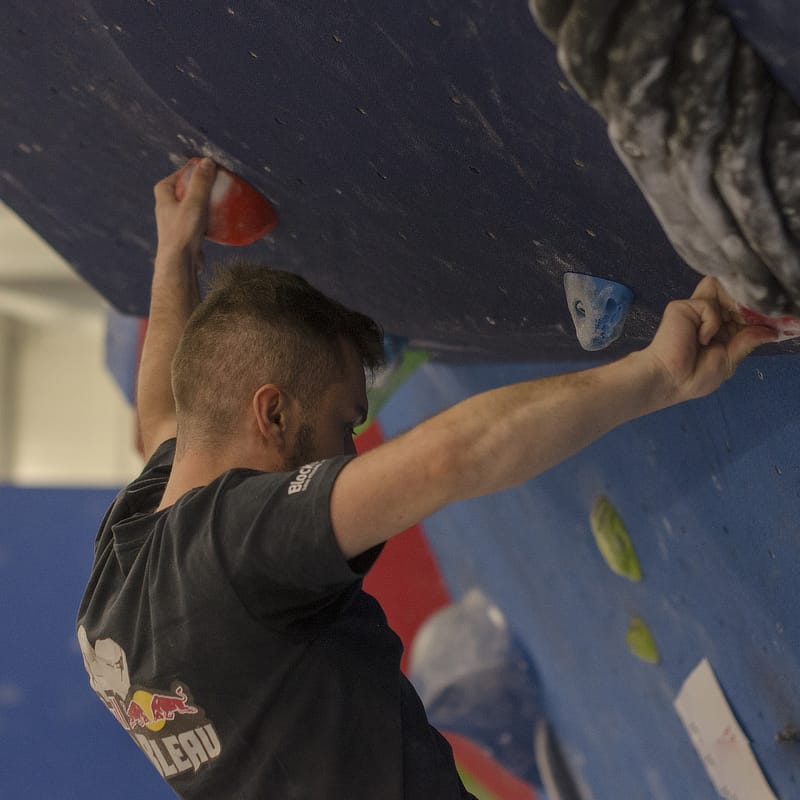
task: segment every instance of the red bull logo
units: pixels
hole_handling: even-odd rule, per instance
[[[91,642],[84,627],[78,629],[78,640],[91,685],[104,704],[123,727],[127,729],[160,774],[166,779],[190,771],[196,772],[220,756],[222,745],[213,723],[207,719],[202,708],[191,705],[189,695],[183,685],[174,682],[171,687],[172,693],[165,694],[132,687],[124,649],[112,639],[106,638]],[[170,727],[162,731],[166,724],[174,722]]]
[[[136,691],[131,699],[126,710],[126,714],[131,730],[142,727],[155,732],[161,730],[167,722],[175,719],[176,715],[183,714],[198,714],[198,709],[190,704],[182,687],[177,686],[175,695],[155,694],[142,690]]]
[[[127,723],[133,737],[161,775],[168,779],[172,776],[192,770],[196,772],[204,765],[216,759],[221,753],[221,743],[212,723],[206,720],[203,711],[190,703],[184,688],[179,685],[173,685],[173,694],[154,693],[141,689],[135,691],[124,709]],[[194,717],[188,716],[185,724],[173,726],[162,731],[165,725],[183,715],[198,715]]]

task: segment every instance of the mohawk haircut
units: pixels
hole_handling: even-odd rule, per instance
[[[231,432],[258,388],[265,383],[274,383],[308,409],[323,390],[344,373],[343,341],[352,342],[366,371],[373,372],[383,364],[383,331],[374,320],[324,295],[299,275],[244,261],[233,261],[217,266],[206,298],[196,307],[186,326],[172,362],[172,386],[176,404],[179,436],[212,443]]]

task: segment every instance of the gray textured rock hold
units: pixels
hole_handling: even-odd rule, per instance
[[[544,33],[556,43],[559,64],[576,91],[607,120],[609,137],[623,163],[636,181],[678,254],[696,271],[717,276],[736,300],[746,307],[767,315],[800,314],[800,109],[771,76],[760,57],[739,35],[724,10],[712,0],[529,0],[531,14]]]

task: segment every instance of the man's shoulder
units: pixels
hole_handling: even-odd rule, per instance
[[[145,475],[151,471],[161,469],[168,467],[170,470],[175,457],[176,443],[176,438],[173,437],[162,442],[156,449],[146,463],[139,477]]]
[[[142,470],[120,493],[111,507],[105,523],[113,524],[134,515],[153,511],[159,504],[171,472],[175,449],[175,438],[165,441],[159,446],[144,466]]]

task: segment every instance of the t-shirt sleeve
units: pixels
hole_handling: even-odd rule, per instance
[[[138,513],[145,513],[154,510],[162,498],[163,492],[170,475],[174,458],[176,439],[172,438],[162,443],[151,456],[144,466],[140,474],[118,494],[102,523],[100,533],[106,528],[123,521]]]
[[[313,616],[323,610],[332,610],[353,585],[357,584],[378,556],[381,548],[376,548],[348,562],[335,539],[330,519],[330,493],[337,476],[351,457],[343,456],[309,464],[291,473],[256,473],[245,471],[232,471],[221,481],[216,500],[215,529],[216,544],[234,589],[253,615],[282,624]]]
[[[153,511],[160,502],[172,469],[175,451],[176,439],[172,438],[165,441],[157,448],[145,465],[141,473],[123,492],[124,508],[119,509],[125,513],[116,515],[118,521],[125,516]]]
[[[171,469],[172,464],[174,460],[176,444],[176,439],[173,437],[166,440],[159,445],[143,468],[142,477],[154,470],[162,469],[166,467]]]

